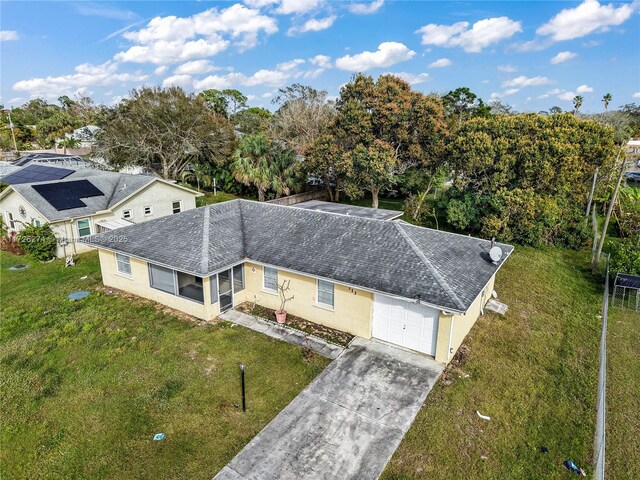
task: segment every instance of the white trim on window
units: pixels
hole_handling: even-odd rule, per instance
[[[144,206],[143,209],[144,216],[148,216],[153,215],[153,206],[149,205],[150,206]]]
[[[172,201],[172,213],[175,214],[182,212],[183,210],[182,200]],[[176,208],[176,204],[178,205]]]
[[[320,307],[328,309],[333,310],[335,306],[335,284],[332,282],[320,279],[316,279],[316,305]]]
[[[274,268],[266,266],[263,266],[262,270],[263,272],[262,287],[263,291],[270,293],[277,293],[278,277],[278,270]]]
[[[129,209],[122,211],[122,218],[128,220],[132,218],[133,218],[133,210]]]
[[[78,219],[76,222],[76,227],[78,235],[80,238],[91,235],[92,231],[90,218],[84,218],[82,219]],[[86,226],[81,227],[80,224],[82,222],[86,222]],[[82,233],[81,230],[86,230],[84,229],[88,229],[88,233]]]
[[[122,254],[116,253],[115,257],[116,259],[116,270],[118,274],[126,277],[131,278],[132,274],[131,269],[130,257]]]

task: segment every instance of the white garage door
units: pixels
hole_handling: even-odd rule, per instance
[[[376,294],[374,298],[373,325],[373,330],[372,334],[375,338],[435,356],[439,313],[436,309],[422,305],[396,299],[383,295]]]

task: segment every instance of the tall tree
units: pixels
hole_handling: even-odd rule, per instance
[[[311,87],[296,83],[280,90],[272,102],[278,106],[273,118],[273,136],[298,153],[303,153],[310,145],[324,134],[335,117],[335,109],[333,103],[328,100],[326,91],[317,90]]]
[[[343,184],[349,184],[350,195],[356,194],[358,185],[362,188],[368,183],[357,177],[366,169],[365,162],[376,162],[369,167],[380,175],[378,167],[384,162],[389,175],[379,176],[388,179],[377,188],[365,187],[372,192],[372,204],[377,205],[379,192],[396,182],[394,176],[401,174],[408,168],[413,167],[434,170],[441,161],[447,131],[442,102],[439,98],[412,91],[408,83],[393,75],[383,75],[375,82],[372,77],[359,74],[342,88],[337,105],[338,115],[332,131],[340,148],[344,153],[343,158],[348,162],[356,162],[357,168],[345,165]],[[391,149],[393,160],[388,159],[385,145]],[[357,149],[357,154],[351,155],[351,151]]]
[[[256,107],[251,107],[240,111],[231,116],[231,121],[239,131],[245,134],[251,134],[264,133],[268,132],[273,115],[267,109]]]
[[[574,112],[574,114],[577,114],[583,103],[583,96],[579,95],[578,95],[573,98]]]
[[[274,191],[277,196],[287,195],[297,187],[295,171],[296,165],[295,153],[279,144],[270,142],[264,134],[256,134],[254,135],[246,135],[241,139],[240,143],[233,156],[233,162],[231,166],[234,177],[240,182],[246,185],[252,185],[256,187],[259,201],[265,201],[267,191]]]
[[[611,101],[612,101],[612,97],[611,93],[607,93],[603,96],[602,101],[604,105],[605,111],[608,111],[608,107]]]
[[[486,117],[490,112],[490,107],[485,104],[484,101],[475,94],[467,87],[461,87],[449,92],[443,97],[444,106],[447,113],[452,117],[456,119],[458,128],[465,119],[477,116]]]
[[[205,101],[208,107],[215,112],[228,118],[242,109],[246,108],[247,97],[239,91],[234,89],[216,90],[218,89],[209,89],[203,91],[199,94]]]
[[[104,126],[98,137],[98,151],[114,166],[131,165],[141,165],[156,171],[165,179],[179,178],[188,164],[196,162],[220,165],[227,161],[235,145],[235,137],[233,129],[228,120],[206,108],[204,99],[200,96],[185,93],[179,86],[165,89],[158,87],[146,87],[132,91],[129,99],[124,100],[118,105],[116,113]]]
[[[488,238],[495,236],[503,240],[535,245],[551,243],[579,247],[590,234],[584,222],[584,214],[596,168],[600,167],[600,179],[606,178],[613,165],[613,130],[594,121],[582,120],[570,114],[555,114],[547,117],[529,114],[509,116],[495,116],[488,119],[473,119],[467,122],[449,144],[447,150],[451,165],[456,172],[453,187],[447,190],[447,218],[455,227],[472,232],[477,232]]]

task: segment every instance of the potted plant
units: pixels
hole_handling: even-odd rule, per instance
[[[286,320],[286,313],[285,308],[286,302],[293,299],[295,297],[293,296],[287,298],[286,292],[290,290],[290,280],[283,280],[282,284],[277,284],[278,291],[280,298],[280,307],[275,313],[276,319],[279,324],[284,324]]]

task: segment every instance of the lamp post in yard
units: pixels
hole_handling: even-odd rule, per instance
[[[245,370],[246,368],[244,364],[240,364],[239,367],[240,367],[241,377],[241,381],[242,403],[242,411],[246,413],[246,406],[245,385]]]

